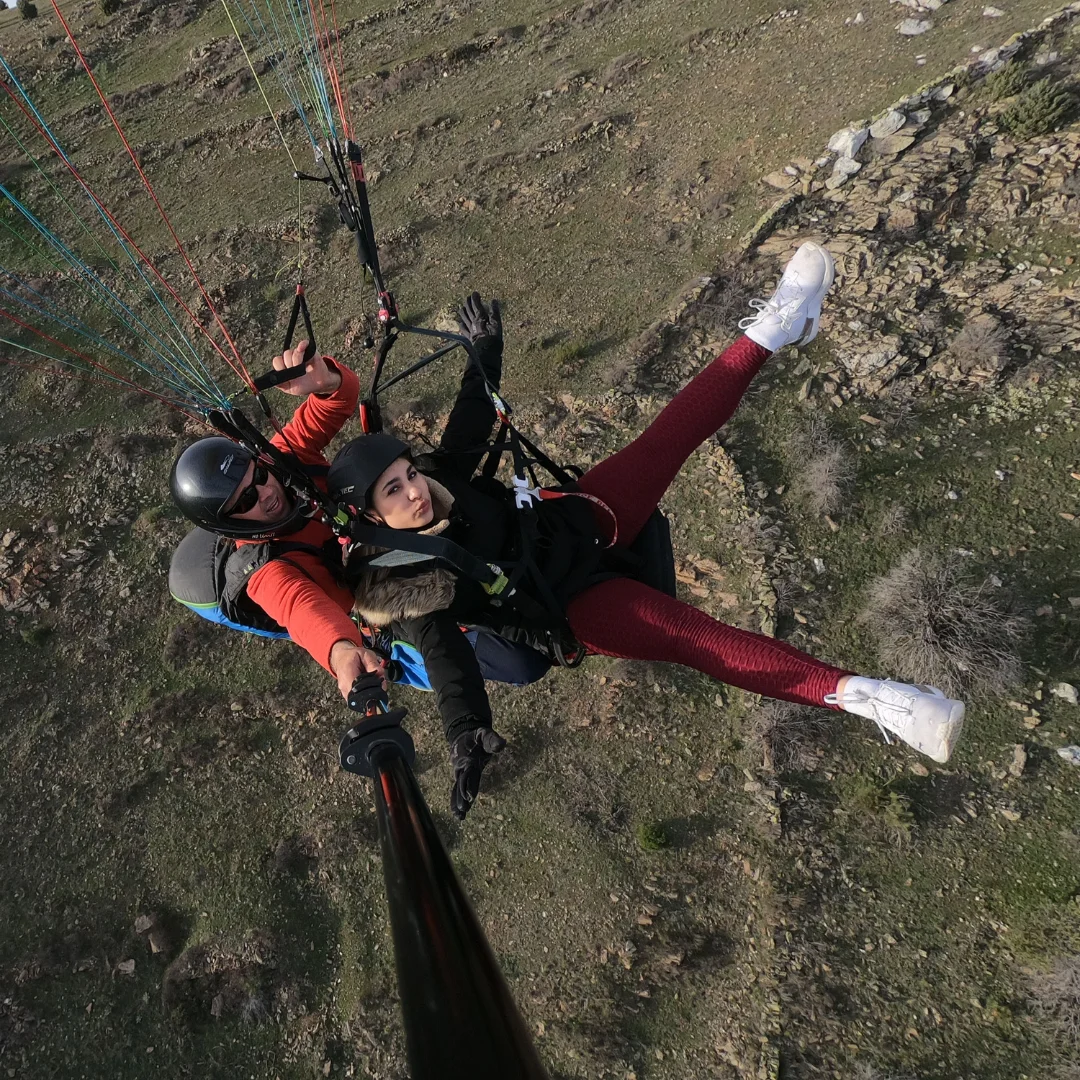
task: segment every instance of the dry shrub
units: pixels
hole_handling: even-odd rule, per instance
[[[273,943],[265,935],[253,933],[235,948],[227,949],[216,941],[189,947],[166,968],[162,981],[162,1001],[167,1010],[180,1009],[193,1020],[233,1016],[252,1024],[269,1018],[278,983]]]
[[[714,281],[700,299],[695,314],[695,322],[715,336],[722,333],[733,336],[738,333],[738,323],[742,318],[755,314],[749,306],[750,299],[762,293],[762,274],[743,261],[730,261],[720,266],[714,277]]]
[[[793,497],[809,512],[816,515],[836,513],[842,506],[855,478],[855,463],[850,449],[831,434],[823,423],[815,419],[804,432],[790,440],[788,455],[792,475],[791,488]]]
[[[820,750],[824,747],[836,725],[835,717],[821,709],[807,707],[780,700],[765,701],[753,714],[747,734],[747,741],[751,748],[760,753],[764,767],[780,773],[795,771],[811,771],[817,763]]]
[[[1066,1060],[1075,1061],[1080,1060],[1080,955],[1057,960],[1048,972],[1036,974],[1031,979],[1031,997],[1034,1008],[1048,1023]]]
[[[871,1065],[865,1063],[861,1063],[856,1066],[853,1076],[853,1080],[915,1080],[910,1074],[898,1074],[890,1072],[884,1072]]]
[[[599,78],[599,84],[609,90],[626,84],[632,79],[634,71],[641,66],[641,58],[632,52],[618,56],[610,61]]]
[[[908,511],[902,504],[893,502],[883,511],[879,525],[879,530],[882,536],[894,535],[903,532],[908,525],[909,517]]]
[[[994,315],[980,314],[969,320],[949,344],[949,351],[962,372],[967,373],[973,370],[979,370],[997,373],[1003,370],[1008,361],[1008,334]]]
[[[1017,650],[1027,631],[1028,619],[1005,609],[994,597],[990,583],[975,581],[957,556],[930,553],[916,548],[904,555],[893,569],[870,584],[864,613],[859,618],[877,640],[879,658],[892,676],[935,686],[950,694],[1000,692],[1020,681],[1023,669]]]

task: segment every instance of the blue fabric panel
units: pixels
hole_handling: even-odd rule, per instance
[[[240,624],[228,619],[216,605],[196,605],[179,600],[184,606],[206,620],[218,625],[262,637],[280,640],[291,640],[287,632],[279,632],[260,630]]]
[[[418,650],[409,643],[399,640],[394,640],[391,645],[390,658],[400,664],[402,671],[402,676],[396,682],[430,692],[433,690],[428,677],[422,656]]]

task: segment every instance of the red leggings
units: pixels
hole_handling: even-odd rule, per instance
[[[672,662],[688,666],[731,685],[760,694],[804,704],[825,706],[824,697],[836,691],[838,680],[849,672],[823,663],[776,639],[731,627],[689,605],[629,578],[616,578],[587,589],[571,599],[567,618],[577,638],[594,653],[625,658]],[[588,471],[579,482],[582,490],[604,501],[616,516],[620,544],[632,543],[689,455],[730,418],[753,378],[771,353],[746,337],[740,337],[672,399],[646,430],[629,445]]]

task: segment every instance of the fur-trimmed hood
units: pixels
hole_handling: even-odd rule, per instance
[[[354,587],[354,610],[369,623],[379,626],[386,626],[395,621],[420,617],[449,607],[455,596],[457,577],[450,571],[440,567],[404,576],[399,568],[371,567],[362,574]],[[430,491],[433,513],[433,524],[421,531],[421,535],[439,535],[447,528],[454,497],[442,484],[425,474]],[[358,544],[350,548],[346,558],[362,558],[380,554],[388,549],[370,545]]]

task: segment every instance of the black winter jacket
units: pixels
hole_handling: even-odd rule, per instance
[[[368,568],[355,583],[355,608],[369,623],[393,627],[421,651],[449,742],[471,727],[492,725],[491,710],[476,657],[460,626],[483,626],[513,641],[535,639],[538,626],[505,603],[497,606],[479,585],[444,568],[418,569],[408,567]],[[501,565],[516,560],[522,547],[521,512],[515,508],[512,492],[501,481],[476,475],[497,418],[480,374],[468,367],[437,451],[417,458],[417,466],[431,486],[434,523],[425,532],[446,537],[485,561]],[[543,578],[562,608],[598,568],[604,545],[590,503],[578,497],[539,502],[535,514],[538,536],[535,560]],[[498,387],[501,374],[501,348],[479,348],[479,357],[491,386]],[[564,625],[553,620],[549,627],[556,631]],[[375,549],[361,548],[355,555],[369,554]]]

